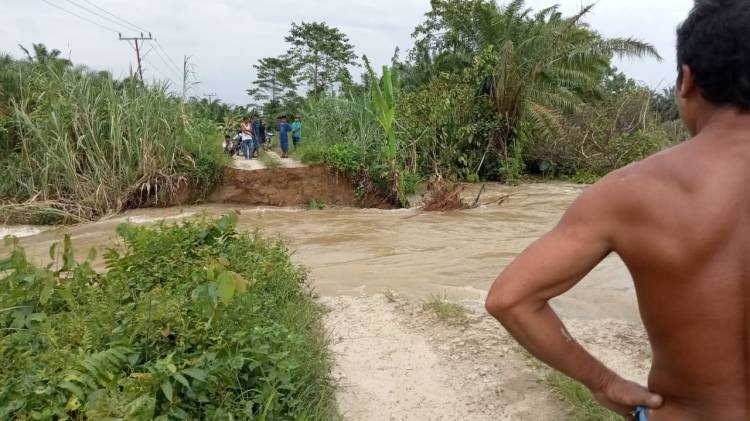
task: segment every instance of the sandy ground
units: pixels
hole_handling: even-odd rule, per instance
[[[282,168],[298,168],[305,167],[305,165],[299,161],[293,158],[286,158],[282,159],[276,152],[272,151],[267,151],[267,154],[273,159],[281,164]]]
[[[235,156],[231,166],[236,169],[251,171],[268,169],[259,158],[248,160],[243,157]],[[281,168],[301,168],[306,166],[294,158],[287,158],[283,159],[275,152],[271,151],[267,151],[268,156],[280,164]]]
[[[267,168],[258,158],[249,160],[243,157],[235,156],[231,166],[236,169],[244,170],[249,171],[262,170]]]
[[[336,365],[334,375],[339,384],[338,404],[346,420],[369,420],[558,420],[568,419],[565,406],[543,382],[548,370],[529,358],[496,322],[476,309],[470,310],[470,323],[454,324],[442,321],[423,309],[421,304],[398,297],[377,295],[354,297],[327,297],[320,299],[330,310],[326,318],[326,324],[331,333],[332,348]],[[649,359],[648,346],[645,336],[637,325],[626,322],[607,320],[584,321],[568,320],[571,333],[595,355],[622,374],[635,380],[645,381]]]

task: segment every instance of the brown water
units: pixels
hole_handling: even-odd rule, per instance
[[[152,223],[163,219],[174,220],[201,214],[218,215],[234,210],[241,211],[240,229],[249,230],[260,228],[270,235],[285,238],[294,252],[294,259],[310,269],[313,285],[320,294],[331,296],[381,293],[389,289],[411,297],[424,298],[442,294],[451,299],[478,303],[496,276],[519,252],[554,225],[567,207],[583,191],[581,186],[553,183],[516,186],[489,185],[480,202],[490,203],[505,195],[510,195],[505,202],[489,204],[471,210],[440,213],[424,213],[417,210],[388,211],[341,208],[314,211],[292,208],[257,208],[222,205],[209,205],[178,208],[137,210],[100,222],[34,233],[34,227],[0,227],[0,234],[15,233],[26,236],[20,241],[40,262],[45,258],[52,243],[59,240],[63,232],[70,232],[82,258],[91,247],[104,247],[116,241],[115,229],[118,224],[128,221],[138,224]],[[568,318],[611,318],[632,321],[638,321],[636,302],[629,273],[617,257],[610,257],[573,290],[555,301],[555,306]],[[466,196],[474,196],[479,188],[470,186]]]

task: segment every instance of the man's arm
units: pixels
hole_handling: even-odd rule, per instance
[[[549,300],[570,290],[614,249],[613,238],[617,225],[615,210],[618,198],[616,182],[610,178],[604,180],[586,191],[569,209],[556,228],[533,244],[512,263],[498,278],[490,290],[486,304],[488,312],[498,319],[517,341],[538,359],[585,385],[604,406],[626,416],[637,406],[656,408],[661,407],[662,399],[640,386],[622,379],[596,359],[574,340],[549,304]]]

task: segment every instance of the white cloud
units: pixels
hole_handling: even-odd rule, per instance
[[[348,35],[358,55],[367,54],[375,64],[388,63],[397,45],[405,52],[412,44],[410,35],[429,7],[429,0],[330,0],[320,1],[264,0],[245,1],[241,0],[89,0],[94,3],[139,26],[150,30],[180,66],[183,54],[193,56],[201,82],[193,94],[217,93],[222,100],[240,105],[249,101],[245,93],[255,76],[251,66],[263,57],[279,55],[287,49],[284,39],[292,22],[309,21],[324,21],[339,28]],[[0,50],[19,56],[18,44],[42,43],[70,54],[73,61],[98,69],[107,69],[117,76],[127,75],[130,67],[135,67],[135,56],[130,46],[118,40],[117,35],[58,10],[39,0],[0,0]],[[633,36],[655,44],[665,59],[661,64],[653,60],[624,61],[618,66],[633,78],[655,86],[668,86],[673,82],[675,70],[674,47],[676,26],[686,15],[693,2],[689,0],[600,0],[588,21],[593,28],[608,36]],[[163,78],[155,68],[170,76],[177,84],[179,77],[152,51],[147,57],[146,72],[149,76]],[[579,0],[560,0],[564,13],[573,13],[581,8]],[[85,14],[68,0],[49,0],[62,7]],[[555,4],[555,0],[529,0],[529,5],[538,8]],[[102,19],[92,17],[106,26],[117,26]],[[92,8],[84,0],[71,0],[85,6]],[[135,33],[118,26],[124,35]]]

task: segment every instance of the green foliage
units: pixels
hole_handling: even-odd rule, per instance
[[[451,82],[458,85],[454,92],[464,85],[461,97],[470,99],[463,109],[474,112],[474,121],[485,123],[479,128],[483,142],[476,146],[461,144],[452,152],[439,135],[436,141],[442,144],[431,148],[433,163],[434,168],[456,166],[453,170],[440,172],[457,173],[464,178],[472,174],[508,180],[517,179],[527,166],[526,147],[530,141],[551,143],[570,126],[572,115],[585,111],[587,102],[634,87],[634,83],[625,79],[609,65],[613,55],[637,57],[660,56],[650,44],[627,38],[606,39],[580,22],[591,10],[593,6],[587,6],[577,15],[564,18],[556,5],[533,13],[524,0],[515,0],[503,7],[489,0],[434,0],[424,23],[415,30],[416,48],[412,55],[412,62],[404,65],[407,73],[422,75],[420,79],[441,80],[449,73]],[[460,117],[459,122],[443,125],[437,129],[448,130],[442,138],[451,139],[450,145],[455,144],[456,132],[473,124]],[[439,96],[427,106],[441,108],[446,96]],[[430,83],[421,82],[414,90],[421,90]],[[492,108],[494,116],[487,116],[487,106]],[[477,164],[477,169],[472,172],[469,167]]]
[[[60,58],[62,54],[61,50],[55,49],[50,50],[43,44],[39,44],[33,43],[31,51],[22,45],[19,46],[26,56],[27,60],[32,63],[41,64],[52,64],[59,68],[71,66],[72,64],[69,60]]]
[[[369,77],[370,95],[372,106],[372,111],[385,133],[386,142],[384,150],[386,159],[390,165],[389,180],[389,192],[398,204],[405,207],[409,205],[405,196],[402,176],[399,163],[397,159],[398,149],[395,124],[396,114],[396,97],[398,89],[398,81],[396,76],[388,66],[383,66],[382,78],[378,79],[365,55],[364,59]]]
[[[679,111],[677,107],[675,87],[672,87],[668,89],[664,89],[660,92],[651,92],[651,100],[653,103],[653,108],[660,116],[663,121],[671,121],[680,120]]]
[[[192,97],[187,101],[186,105],[190,113],[194,120],[198,118],[212,122],[221,134],[228,134],[233,135],[245,117],[253,113],[245,107],[241,106],[232,106],[224,103],[219,100],[210,100],[207,98],[200,98]]]
[[[582,22],[594,7],[589,5],[573,16],[564,16],[556,5],[533,12],[524,0],[514,0],[502,6],[493,0],[434,0],[425,19],[414,31],[415,47],[404,61],[400,60],[398,50],[380,78],[367,61],[361,84],[341,83],[341,91],[332,90],[328,95],[311,95],[304,108],[307,139],[301,155],[305,162],[330,164],[352,174],[361,192],[378,189],[404,202],[404,194],[416,186],[416,179],[441,182],[493,180],[516,182],[526,173],[538,173],[544,176],[590,181],[664,148],[687,135],[675,120],[675,104],[668,92],[650,95],[611,64],[613,57],[661,57],[651,44],[631,38],[606,38]],[[292,27],[296,37],[288,37],[301,56],[319,57],[302,38],[312,40],[315,32],[326,32],[311,25]],[[321,86],[314,78],[307,67],[307,85]],[[312,89],[317,94],[327,93],[325,89]]]
[[[323,210],[327,207],[325,202],[321,200],[314,199],[310,202],[309,206],[309,210]]]
[[[139,81],[116,81],[106,72],[95,73],[84,68],[62,65],[57,60],[36,58],[32,61],[1,60],[0,68],[0,217],[18,222],[71,222],[93,219],[131,207],[165,205],[183,196],[185,191],[194,191],[200,197],[221,174],[223,159],[216,122],[167,94],[167,85],[143,86]]]
[[[403,93],[398,104],[399,125],[405,146],[401,153],[404,166],[415,172],[430,176],[438,181],[453,181],[472,178],[494,179],[499,178],[499,170],[493,150],[493,134],[498,130],[500,122],[496,118],[493,110],[488,104],[476,100],[472,85],[456,75],[442,75],[416,89]]]
[[[553,6],[533,14],[523,0],[516,0],[503,7],[496,5],[493,1],[475,0],[469,2],[458,0],[434,1],[425,23],[416,30],[417,45],[428,49],[431,55],[437,57],[437,68],[464,72],[469,75],[482,99],[489,100],[502,123],[494,135],[493,149],[503,164],[503,177],[508,180],[516,179],[523,168],[519,161],[523,159],[525,140],[532,137],[546,142],[554,139],[566,122],[566,116],[579,110],[585,99],[602,91],[601,84],[609,68],[609,61],[613,55],[642,57],[649,56],[659,57],[652,45],[631,39],[606,39],[582,25],[580,20],[589,13],[592,6],[585,7],[579,14],[566,18]]]
[[[320,319],[321,311],[303,287],[304,272],[293,265],[283,244],[235,231],[236,215],[229,215],[214,222],[198,221],[151,229],[124,225],[117,228],[123,245],[107,251],[104,257],[109,272],[99,274],[92,269],[93,252],[84,263],[75,262],[69,237],[49,251],[53,263],[41,269],[28,262],[24,250],[15,243],[10,256],[0,262],[0,362],[0,419],[126,419],[130,420],[187,419],[337,420],[330,376],[330,363]]]
[[[559,373],[555,372],[547,375],[546,382],[570,408],[569,411],[568,419],[578,421],[618,421],[623,418],[606,409],[597,403],[593,398],[590,392],[581,384]]]
[[[254,88],[248,90],[248,93],[254,100],[263,102],[270,106],[264,114],[268,117],[274,117],[279,115],[282,104],[288,102],[289,98],[292,98],[296,96],[297,85],[295,81],[295,68],[290,57],[286,56],[279,57],[270,57],[262,58],[259,63],[253,66],[257,72],[256,79],[253,83]]]
[[[574,181],[587,182],[597,179],[616,169],[643,158],[667,147],[679,139],[678,135],[665,129],[657,114],[650,112],[650,93],[641,87],[622,91],[618,96],[609,96],[582,106],[581,110],[570,115],[564,125],[564,129],[552,142],[537,138],[533,138],[525,143],[524,157],[532,169],[551,177],[573,177]]]
[[[354,65],[356,57],[348,38],[338,28],[329,27],[325,22],[316,22],[308,23],[302,22],[301,24],[293,23],[289,34],[284,40],[292,46],[287,54],[299,71],[299,80],[307,84],[310,88],[312,94],[316,95],[332,91],[335,82],[350,83],[352,78],[346,66]]]
[[[365,94],[360,97],[323,97],[310,100],[305,111],[306,121],[305,129],[306,141],[294,153],[299,159],[308,164],[324,164],[338,169],[351,176],[361,197],[368,193],[383,194],[390,186],[389,181],[390,167],[385,150],[386,141],[380,124],[369,109],[369,96]]]

